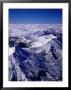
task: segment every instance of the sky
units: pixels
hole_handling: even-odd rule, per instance
[[[9,23],[12,24],[61,24],[62,22],[62,9],[9,9]]]

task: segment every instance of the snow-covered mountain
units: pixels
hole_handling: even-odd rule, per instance
[[[56,37],[51,34],[49,34],[51,35],[43,36],[36,38],[37,39],[33,42],[31,47],[39,47],[47,43],[53,39],[54,38],[58,38]]]
[[[19,25],[21,24],[15,25],[11,24],[10,26],[9,24],[9,30],[10,28],[9,33],[9,80],[14,81],[58,81],[62,80],[62,31],[61,27],[62,28],[60,24],[59,25],[53,24],[55,25],[41,24],[35,24],[37,25],[33,24],[32,25],[30,24],[25,24]]]

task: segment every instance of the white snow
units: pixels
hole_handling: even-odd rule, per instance
[[[7,55],[10,55],[15,52],[15,47],[10,48],[9,46],[9,54]]]
[[[15,68],[14,70],[16,71],[17,75],[17,81],[23,80],[21,81],[27,81],[27,79],[25,75],[21,70],[16,60],[13,55],[10,55],[9,58],[9,69],[12,70],[13,68],[12,64],[13,66],[14,64]],[[9,79],[10,81],[13,75],[13,72],[10,72],[9,75]],[[11,50],[13,49],[12,47]]]
[[[52,35],[48,35],[47,37],[44,36],[36,38],[38,39],[34,42],[33,42],[31,47],[39,47],[47,43],[53,39],[54,38],[58,38],[56,37],[51,34]]]

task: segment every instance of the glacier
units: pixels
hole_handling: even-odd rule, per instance
[[[9,75],[8,79],[11,81],[62,81],[62,28],[61,24],[9,24],[9,48],[8,65],[9,63],[8,67]]]

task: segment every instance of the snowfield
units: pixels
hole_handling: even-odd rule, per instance
[[[9,80],[12,81],[61,81],[62,79],[62,25],[60,24],[9,24],[9,68],[8,66],[9,70]]]
[[[9,52],[8,50],[9,54],[8,53],[9,56],[15,52],[15,47],[11,48],[9,46]]]
[[[37,39],[35,42],[33,42],[31,47],[39,47],[47,43],[53,39],[54,38],[58,38],[56,37],[51,34],[51,35],[39,37]]]

